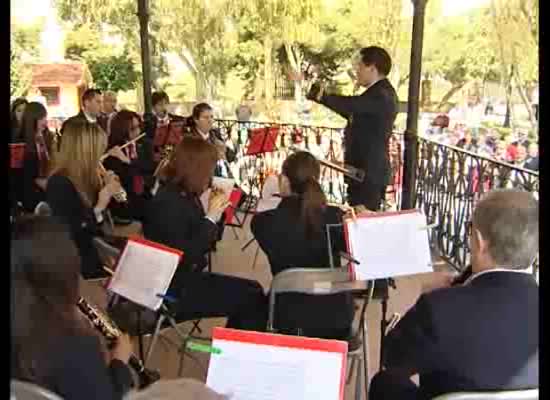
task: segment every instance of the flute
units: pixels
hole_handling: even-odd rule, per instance
[[[120,150],[122,150],[132,144],[137,142],[138,141],[147,134],[144,132],[137,137],[125,143],[124,145],[120,146]],[[107,153],[103,155],[100,160],[102,161],[110,156],[110,155],[111,154]]]

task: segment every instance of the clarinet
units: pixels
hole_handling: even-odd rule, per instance
[[[108,347],[112,347],[118,338],[122,333],[119,328],[115,325],[113,321],[102,313],[95,307],[89,304],[82,296],[77,303],[77,306],[79,310],[106,339]],[[139,390],[147,387],[160,379],[160,374],[156,371],[146,369],[140,359],[134,355],[131,355],[128,363],[131,368],[137,373],[139,382]]]

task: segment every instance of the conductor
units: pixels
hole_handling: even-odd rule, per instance
[[[355,64],[357,84],[367,89],[359,96],[326,95],[322,85],[313,85],[306,98],[325,106],[348,120],[344,138],[344,163],[365,171],[365,179],[361,182],[348,180],[348,201],[351,206],[364,205],[371,210],[378,210],[381,205],[390,176],[390,165],[388,151],[388,145],[398,108],[398,98],[394,88],[387,78],[392,66],[391,58],[387,51],[379,47],[373,46],[361,49]]]

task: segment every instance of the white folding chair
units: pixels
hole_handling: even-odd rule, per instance
[[[10,383],[10,399],[17,400],[63,400],[62,398],[54,393],[39,386],[31,383],[12,379]]]
[[[459,392],[440,395],[431,400],[539,400],[539,390],[538,389],[517,390],[501,391],[490,391],[468,392]]]

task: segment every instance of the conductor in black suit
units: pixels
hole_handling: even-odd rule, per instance
[[[348,120],[347,126],[345,130],[345,163],[365,171],[365,178],[363,182],[348,181],[348,202],[352,205],[364,205],[371,210],[378,210],[384,197],[386,187],[389,182],[390,174],[390,165],[388,153],[388,144],[398,109],[398,98],[395,90],[387,78],[392,66],[391,58],[387,51],[379,47],[373,46],[361,49],[356,64],[356,72],[357,84],[367,88],[360,96],[350,96],[328,95],[324,93],[323,87],[317,88],[313,87],[307,97],[325,106]]]
[[[467,391],[515,390],[537,388],[539,379],[538,361],[539,339],[539,292],[537,283],[528,268],[539,251],[539,206],[531,193],[515,190],[491,192],[479,202],[474,212],[470,232],[472,275],[460,286],[444,287],[424,293],[386,338],[383,365],[385,369],[374,377],[371,383],[369,399],[430,399],[444,393]],[[409,377],[419,374],[419,386],[413,383]]]

